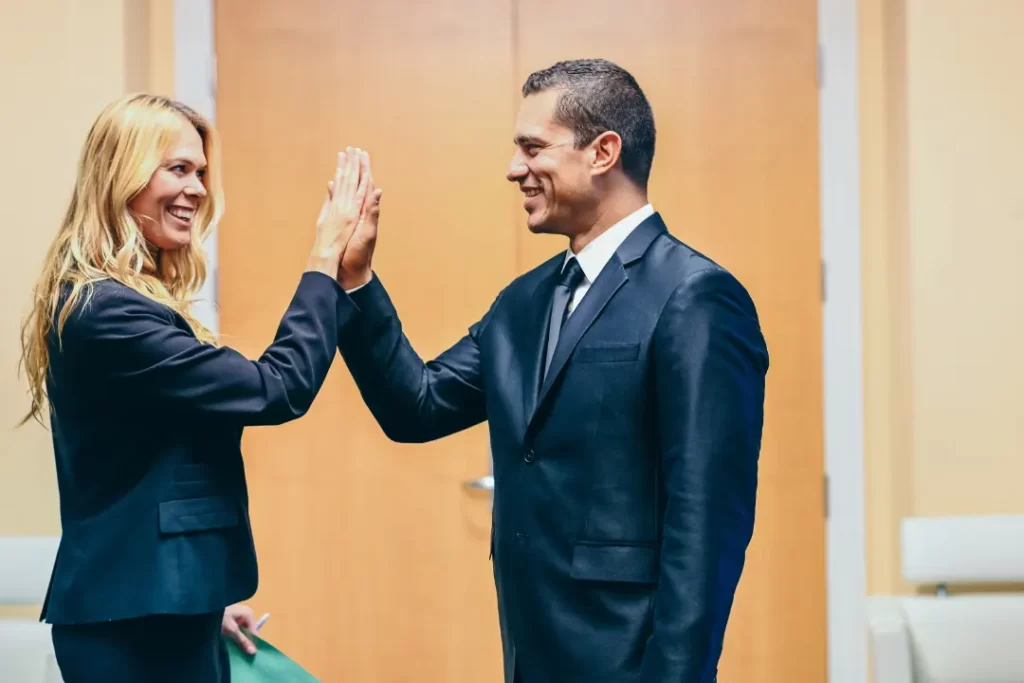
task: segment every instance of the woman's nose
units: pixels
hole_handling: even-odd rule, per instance
[[[185,193],[191,196],[202,198],[207,197],[207,191],[204,185],[200,179],[196,177],[185,187]]]

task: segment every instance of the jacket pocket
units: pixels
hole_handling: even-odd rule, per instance
[[[658,549],[652,544],[621,544],[589,543],[583,542],[574,545],[572,563],[570,574],[572,578],[583,580],[624,582],[629,583],[656,583],[658,578]]]
[[[163,534],[178,534],[211,530],[236,526],[239,522],[239,514],[237,504],[233,498],[226,496],[212,496],[214,497],[193,498],[162,502],[159,506],[159,528]]]
[[[573,357],[574,361],[583,363],[590,362],[615,362],[634,361],[639,358],[640,343],[606,343],[600,344],[582,345],[577,348]]]

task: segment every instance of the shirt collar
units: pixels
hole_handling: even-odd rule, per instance
[[[619,221],[588,244],[578,255],[573,253],[571,249],[567,249],[562,268],[574,257],[578,260],[588,282],[593,283],[604,267],[633,230],[654,213],[653,206],[649,203]]]

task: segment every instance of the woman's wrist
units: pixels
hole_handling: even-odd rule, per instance
[[[307,263],[306,270],[324,273],[332,278],[336,276],[340,260],[340,253],[334,250],[328,249],[325,250],[315,249],[310,253]]]

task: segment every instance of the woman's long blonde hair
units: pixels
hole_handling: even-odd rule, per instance
[[[35,287],[33,306],[22,327],[22,366],[30,382],[31,408],[21,424],[33,418],[42,423],[47,399],[46,382],[49,366],[49,339],[55,331],[58,341],[66,321],[76,305],[87,302],[92,283],[110,278],[181,314],[201,341],[215,343],[214,335],[191,314],[191,304],[206,279],[206,259],[201,243],[218,221],[224,208],[220,174],[220,146],[218,133],[206,119],[179,102],[147,93],[125,96],[109,105],[99,116],[89,132],[81,154],[75,188],[65,216],[45,258],[41,275]],[[193,125],[201,137],[208,165],[203,180],[207,193],[195,213],[190,245],[179,250],[162,251],[147,243],[137,220],[129,211],[129,203],[144,189],[185,126]]]

